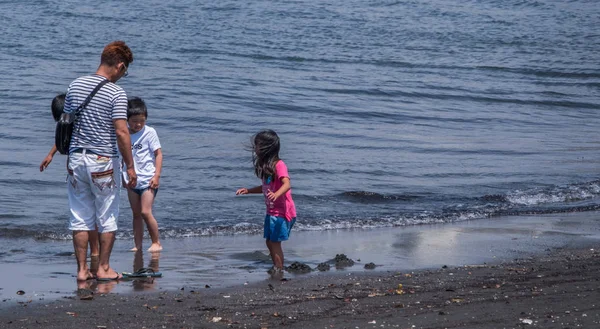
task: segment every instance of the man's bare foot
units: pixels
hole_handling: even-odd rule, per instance
[[[134,252],[137,252],[139,249],[137,247],[133,247],[133,248],[128,251]]]
[[[86,269],[79,272],[78,271],[77,277],[77,281],[80,282],[89,280],[94,279],[94,277],[90,272],[88,269]]]
[[[163,249],[161,244],[159,243],[153,243],[149,249],[147,250],[150,252],[157,252],[162,250]]]
[[[95,278],[99,281],[104,281],[117,280],[122,279],[123,275],[115,271],[111,268],[108,268],[108,270],[105,270],[101,268],[99,268],[97,272],[97,277]]]

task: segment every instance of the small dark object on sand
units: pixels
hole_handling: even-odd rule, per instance
[[[302,274],[307,273],[309,273],[313,270],[309,266],[303,263],[297,262],[293,262],[291,265],[286,268],[287,271],[291,273]]]
[[[92,290],[84,288],[81,288],[77,290],[77,296],[79,296],[80,300],[92,300],[94,297],[94,293]]]
[[[329,264],[325,263],[320,263],[319,265],[318,263],[317,270],[320,271],[329,271],[331,266]]]
[[[20,290],[15,293],[18,295],[23,295],[26,293],[22,290]]]
[[[354,265],[354,261],[350,259],[344,254],[336,254],[335,260],[334,258],[336,268],[342,268],[352,266]]]
[[[364,268],[367,269],[375,269],[377,265],[373,264],[375,263],[370,262],[370,263],[364,265]]]

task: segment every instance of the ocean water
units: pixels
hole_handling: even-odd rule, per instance
[[[164,171],[154,211],[164,239],[219,235],[232,236],[260,233],[265,207],[261,196],[234,196],[237,188],[258,185],[247,148],[251,135],[263,128],[275,129],[281,137],[281,157],[288,164],[298,215],[295,231],[315,231],[444,223],[531,214],[600,210],[600,68],[600,35],[597,31],[600,9],[596,1],[449,0],[397,1],[190,1],[162,1],[86,3],[72,0],[0,1],[0,73],[0,224],[0,245],[5,250],[21,239],[35,241],[25,247],[42,250],[48,241],[69,241],[65,157],[58,154],[45,173],[37,169],[53,143],[54,125],[50,110],[51,99],[78,76],[95,72],[103,45],[118,38],[127,42],[135,55],[127,77],[118,82],[130,96],[141,96],[149,107],[148,123],[157,130],[163,147]],[[130,209],[123,193],[118,239],[131,239]]]

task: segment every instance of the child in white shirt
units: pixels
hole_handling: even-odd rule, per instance
[[[128,196],[133,214],[134,248],[130,249],[133,251],[141,250],[142,246],[144,222],[146,224],[152,243],[148,251],[155,252],[162,250],[162,246],[159,240],[158,224],[152,213],[152,206],[158,190],[163,158],[160,142],[155,129],[146,125],[147,115],[147,108],[144,102],[141,98],[135,97],[128,100],[128,109],[127,114],[129,130],[131,136],[132,150],[137,178],[137,186],[133,189],[128,188]],[[123,176],[126,183],[129,178],[124,170]]]

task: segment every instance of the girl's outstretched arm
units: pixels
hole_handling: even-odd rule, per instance
[[[44,159],[40,165],[40,172],[43,172],[51,162],[53,158],[53,157],[57,151],[56,145],[54,144],[51,149],[47,156]]]
[[[245,188],[241,188],[236,191],[236,195],[249,194],[253,194],[262,193],[262,186],[260,185],[249,189]]]
[[[278,190],[274,192],[269,190],[267,194],[267,196],[270,201],[274,201],[291,189],[291,183],[289,178],[287,177],[282,177],[281,179],[282,185]]]

